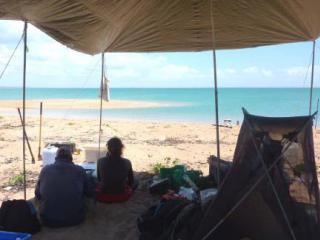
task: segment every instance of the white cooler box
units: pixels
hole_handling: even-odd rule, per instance
[[[49,165],[54,163],[55,161],[56,156],[58,149],[57,147],[52,146],[48,146],[44,148],[42,152],[42,156],[43,166]]]
[[[99,152],[99,148],[97,147],[87,146],[89,147],[83,147],[84,151],[84,161],[88,163],[93,162],[97,162],[98,159],[102,157],[106,156],[107,151],[105,147],[101,148],[100,155]]]

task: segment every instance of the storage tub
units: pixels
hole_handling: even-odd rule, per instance
[[[44,148],[42,152],[42,156],[43,166],[49,165],[54,163],[55,162],[56,154],[58,150],[58,148],[53,146],[48,146]]]
[[[0,231],[0,240],[31,240],[32,238],[33,237],[29,234],[25,233],[20,233],[10,232]]]

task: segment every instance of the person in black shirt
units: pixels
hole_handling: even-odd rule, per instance
[[[106,156],[98,160],[97,167],[97,175],[99,184],[100,192],[108,194],[121,194],[125,192],[128,187],[133,190],[137,187],[137,183],[134,178],[132,166],[130,161],[122,157],[124,145],[120,139],[116,137],[112,137],[107,143],[108,152]]]

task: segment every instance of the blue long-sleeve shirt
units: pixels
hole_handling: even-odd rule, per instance
[[[86,174],[83,168],[72,163],[68,163],[60,161],[42,168],[36,188],[35,193],[37,199],[40,200],[40,215],[44,225],[51,227],[62,227],[76,225],[82,222],[85,217],[85,196],[89,195],[90,191]]]

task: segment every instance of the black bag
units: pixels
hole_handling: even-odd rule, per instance
[[[149,240],[161,239],[162,235],[167,233],[171,228],[170,226],[176,218],[180,212],[188,203],[188,201],[182,200],[162,200],[157,204],[148,209],[147,211],[138,218],[138,228],[141,234],[140,236],[140,240]]]
[[[161,195],[166,193],[170,188],[170,182],[168,178],[165,178],[160,181],[154,182],[149,186],[149,192],[152,194],[157,194]]]
[[[188,240],[192,239],[194,232],[197,227],[203,216],[204,211],[200,205],[195,203],[190,203],[192,204],[187,205],[179,214],[172,225],[170,231],[167,235],[166,240],[177,240],[175,239],[184,240]]]
[[[33,206],[28,202],[24,200],[12,200],[10,201],[6,201],[2,203],[0,211],[0,229],[5,231],[18,232],[33,234],[40,232],[41,226],[37,218],[36,212]]]

